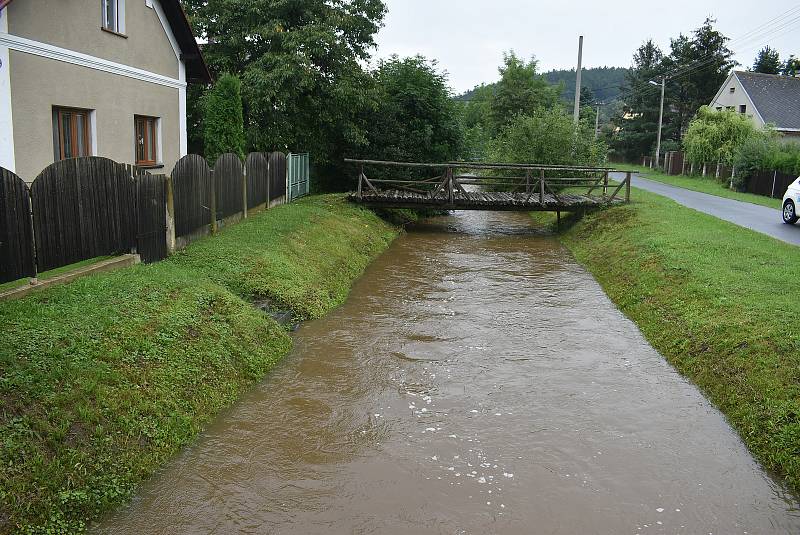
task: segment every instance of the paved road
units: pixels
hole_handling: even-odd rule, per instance
[[[685,206],[770,236],[782,241],[796,245],[800,245],[800,223],[792,226],[783,224],[780,210],[685,189],[646,179],[634,174],[632,185],[638,188],[668,197]]]

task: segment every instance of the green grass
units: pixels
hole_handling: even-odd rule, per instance
[[[590,270],[622,312],[635,321],[652,345],[684,375],[692,380],[725,415],[758,460],[768,469],[782,476],[794,491],[800,491],[800,329],[797,325],[798,298],[793,283],[800,279],[800,248],[678,205],[667,198],[633,189],[633,203],[590,214],[567,228],[560,237],[576,258]],[[536,215],[541,222],[549,216]]]
[[[782,199],[775,199],[764,196],[730,190],[728,186],[712,177],[690,176],[678,175],[672,176],[656,170],[652,170],[646,167],[626,164],[615,166],[620,169],[633,171],[645,178],[678,187],[722,197],[778,209],[782,208]]]
[[[290,349],[291,341],[285,330],[248,302],[255,297],[265,297],[305,318],[318,317],[343,301],[353,279],[392,241],[398,231],[372,213],[346,203],[341,196],[314,196],[266,211],[194,244],[165,261],[87,277],[18,300],[0,303],[0,321],[3,325],[0,352],[0,533],[74,533],[84,531],[87,522],[129,499],[137,485],[194,438],[215,415],[266,374]]]
[[[77,262],[69,265],[56,268],[52,270],[40,273],[37,276],[39,280],[46,280],[66,273],[80,268],[88,266],[113,258],[113,256],[101,256]],[[31,279],[28,277],[0,284],[0,293],[2,293],[29,284]]]

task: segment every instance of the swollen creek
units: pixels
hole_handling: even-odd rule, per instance
[[[648,344],[635,325],[620,313],[595,281],[554,238],[538,231],[525,213],[457,212],[413,225],[356,282],[346,303],[324,318],[303,324],[294,335],[294,350],[259,385],[216,419],[198,440],[143,486],[133,502],[91,529],[97,534],[325,534],[336,533],[459,534],[463,533],[604,534],[632,533],[729,534],[800,533],[800,513],[796,499],[759,467],[720,413]]]

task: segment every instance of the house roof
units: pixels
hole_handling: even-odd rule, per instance
[[[181,59],[185,62],[188,81],[205,83],[212,82],[212,77],[203,57],[202,53],[193,33],[187,17],[181,5],[179,0],[159,0],[159,1],[181,51]],[[13,0],[0,0],[0,10],[9,4]]]
[[[778,130],[800,130],[800,78],[796,77],[764,74],[740,71],[736,71],[735,75],[752,101],[765,123],[773,123]]]

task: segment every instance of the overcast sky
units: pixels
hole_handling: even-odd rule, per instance
[[[709,16],[718,19],[717,28],[733,40],[729,45],[737,54],[737,61],[749,66],[758,49],[767,44],[779,50],[783,59],[792,53],[800,57],[800,4],[795,0],[674,0],[662,2],[639,0],[572,1],[568,0],[525,1],[521,0],[384,0],[390,9],[383,29],[379,32],[377,57],[421,55],[438,60],[440,67],[448,71],[451,85],[459,93],[483,82],[495,81],[504,50],[514,49],[522,57],[536,56],[543,71],[555,68],[572,68],[576,65],[578,35],[584,35],[584,66],[630,66],[633,51],[650,37],[668,52],[670,38],[694,30]]]

